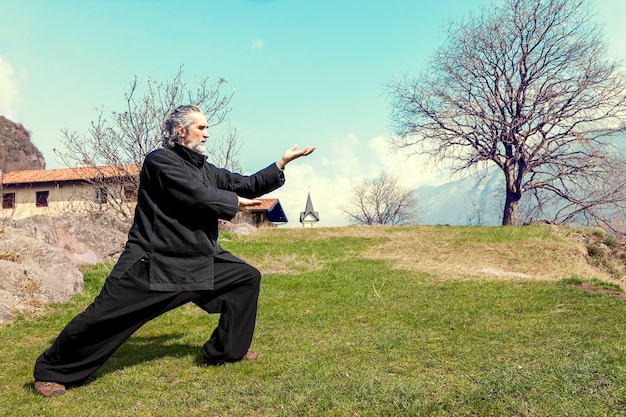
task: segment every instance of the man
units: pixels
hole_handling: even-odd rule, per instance
[[[316,148],[310,147],[299,150],[294,145],[275,163],[251,176],[242,176],[209,164],[204,155],[208,124],[202,110],[195,106],[180,106],[169,113],[163,125],[163,147],[147,154],[141,171],[137,205],[133,224],[124,250],[96,299],[64,328],[51,346],[37,359],[34,371],[35,391],[44,396],[62,395],[68,386],[82,383],[111,356],[127,338],[148,321],[166,312],[189,302],[194,303],[209,313],[221,313],[218,325],[201,350],[204,364],[214,364],[257,359],[257,353],[248,351],[254,331],[261,275],[256,269],[222,249],[218,244],[218,219],[231,219],[237,211],[260,203],[256,198],[284,185],[284,166],[294,159],[311,154]]]

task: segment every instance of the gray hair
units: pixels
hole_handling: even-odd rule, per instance
[[[162,126],[162,146],[166,148],[174,148],[175,144],[181,143],[182,139],[175,128],[180,125],[185,129],[188,129],[191,125],[193,121],[189,114],[194,113],[204,113],[198,106],[192,105],[183,105],[178,107],[177,107],[168,112]]]

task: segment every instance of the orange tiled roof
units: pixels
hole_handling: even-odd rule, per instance
[[[138,175],[141,166],[134,164],[126,164],[118,166],[107,166],[70,168],[46,170],[30,170],[9,172],[2,175],[2,185],[28,183],[39,183],[52,182],[75,181],[98,178],[100,177],[111,178],[127,175]]]

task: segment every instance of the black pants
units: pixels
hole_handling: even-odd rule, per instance
[[[121,345],[128,338],[145,323],[170,310],[192,301],[209,313],[221,313],[218,325],[208,340],[201,349],[202,354],[215,363],[239,361],[246,353],[251,343],[254,330],[261,276],[255,268],[245,263],[231,262],[215,259],[215,285],[212,291],[164,292],[150,291],[145,261],[138,262],[120,278],[108,277],[100,293],[90,305],[63,329],[50,348],[37,359],[34,371],[34,379],[72,385],[83,382],[106,362]]]

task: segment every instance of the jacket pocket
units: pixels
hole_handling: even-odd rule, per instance
[[[184,291],[207,290],[213,289],[214,283],[214,278],[213,257],[206,254],[195,255],[181,254],[173,254],[151,253],[149,263],[149,273],[150,289],[159,291]]]

